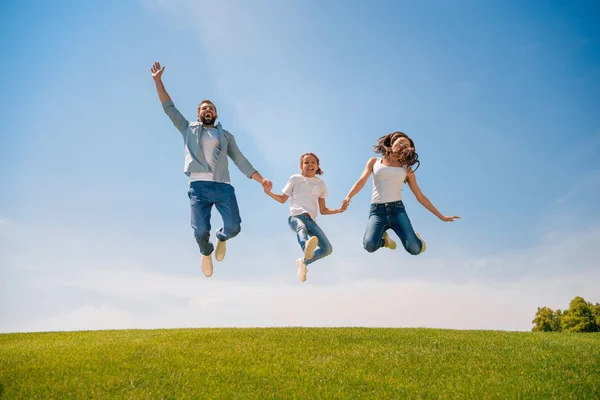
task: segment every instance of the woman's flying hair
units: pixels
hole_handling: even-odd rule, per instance
[[[408,139],[410,146],[403,149],[398,160],[402,166],[408,167],[412,168],[417,163],[417,167],[412,169],[415,171],[420,165],[413,140],[404,133],[397,131],[379,138],[374,148],[374,153],[380,154],[384,157],[388,157],[393,153],[392,148],[394,142],[401,137]]]

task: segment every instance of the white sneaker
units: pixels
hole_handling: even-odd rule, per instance
[[[386,247],[390,249],[391,250],[395,250],[397,246],[394,240],[392,240],[389,236],[387,232],[384,232],[382,238],[383,236],[384,243],[384,247]]]
[[[226,252],[226,241],[221,241],[217,238],[217,245],[215,251],[215,260],[219,262],[223,260],[225,256]]]
[[[202,271],[206,277],[208,277],[212,276],[213,270],[213,268],[212,255],[207,255],[209,256],[202,255],[202,259],[201,263]]]
[[[421,253],[425,252],[426,248],[426,244],[424,240],[423,240],[419,234],[420,233],[416,233],[416,236],[421,240],[422,244],[422,248],[420,253]]]
[[[301,282],[307,281],[306,280],[307,270],[307,266],[304,262],[302,258],[297,258],[296,263],[298,271],[298,277]]]
[[[312,236],[306,243],[305,245],[304,258],[305,260],[309,260],[313,258],[315,249],[318,245],[318,239],[316,236]]]

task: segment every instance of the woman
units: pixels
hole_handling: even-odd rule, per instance
[[[364,248],[369,252],[373,252],[383,246],[395,250],[396,244],[389,236],[386,231],[391,228],[398,236],[407,252],[416,256],[426,250],[426,244],[414,230],[409,219],[402,201],[402,184],[406,182],[420,203],[431,212],[443,221],[450,222],[461,217],[455,216],[445,216],[441,214],[421,191],[417,183],[413,167],[420,164],[414,143],[407,135],[401,132],[394,132],[379,139],[374,147],[375,153],[382,154],[382,158],[376,157],[369,159],[362,174],[343,201],[343,205],[347,208],[353,196],[361,191],[371,174],[373,174],[373,188],[369,218],[363,242]]]

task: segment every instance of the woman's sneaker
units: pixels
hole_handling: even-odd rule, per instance
[[[384,243],[384,247],[386,247],[392,250],[396,249],[397,246],[395,242],[389,236],[387,232],[384,232],[382,238],[383,236]]]
[[[424,240],[422,239],[418,233],[416,233],[416,236],[421,240],[422,244],[422,248],[420,253],[421,253],[425,252],[426,248],[426,244]]]
[[[316,236],[312,236],[306,243],[305,245],[304,258],[305,260],[309,260],[313,258],[315,249],[318,245],[318,239]]]
[[[302,258],[297,258],[296,263],[298,271],[298,277],[301,282],[307,281],[306,280],[307,270],[307,266],[304,262]]]

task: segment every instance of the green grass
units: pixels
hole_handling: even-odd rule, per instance
[[[115,399],[142,398],[278,398],[389,398],[559,398],[600,399],[600,334],[535,333],[490,331],[462,331],[427,329],[307,328],[274,328],[270,329],[196,329],[105,331],[54,333],[0,334],[0,398],[48,398],[65,399],[74,398]]]

